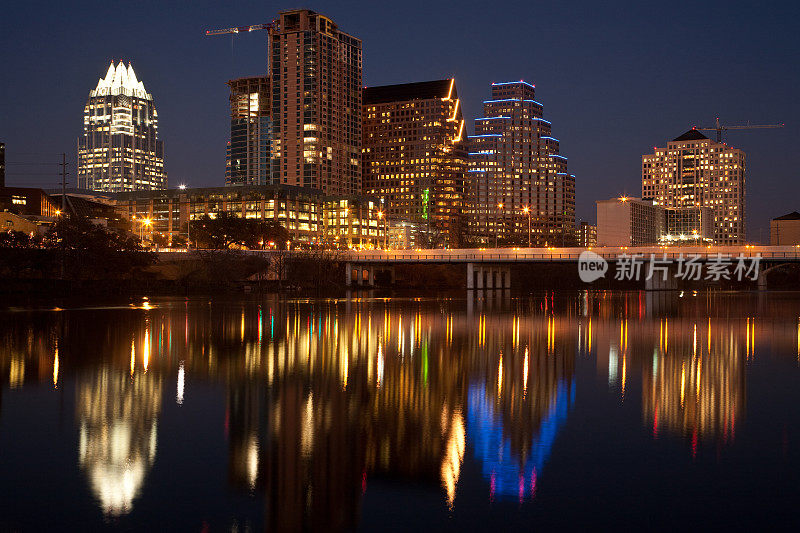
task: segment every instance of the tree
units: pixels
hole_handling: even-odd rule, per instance
[[[166,247],[169,243],[168,238],[164,235],[160,233],[154,233],[152,237],[153,244],[159,247]]]
[[[270,248],[269,243],[274,243],[274,247],[280,249],[284,249],[290,240],[288,231],[276,221],[272,220],[251,220],[252,231],[252,237],[248,242],[248,247],[253,248]]]
[[[217,249],[227,249],[236,244],[243,247],[250,236],[248,230],[249,224],[247,220],[227,212],[220,212],[214,219],[207,215],[191,222],[190,234],[192,239],[200,248]]]
[[[285,248],[289,237],[287,230],[275,221],[267,220],[246,219],[230,213],[222,212],[215,219],[206,215],[191,222],[190,234],[193,242],[200,248],[215,249],[228,249],[235,246],[256,249],[268,247],[270,242],[274,243],[274,247],[281,249]]]
[[[66,277],[86,279],[118,278],[130,274],[134,268],[150,265],[156,260],[154,255],[144,251],[138,239],[130,234],[110,230],[83,217],[63,217],[51,226],[44,240],[44,247],[58,252],[57,259],[63,266]]]
[[[24,232],[11,230],[13,231],[0,232],[0,248],[38,248],[41,244],[42,240],[39,235],[30,235]]]

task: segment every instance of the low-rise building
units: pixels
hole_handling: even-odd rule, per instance
[[[10,232],[14,231],[27,233],[32,236],[36,234],[42,234],[44,227],[40,226],[35,222],[16,214],[6,211],[0,211],[0,231],[6,231]]]
[[[374,248],[383,246],[385,227],[383,214],[375,200],[369,197],[353,195],[328,195],[316,189],[285,185],[243,185],[235,187],[188,188],[118,193],[113,195],[118,213],[132,222],[134,234],[139,232],[151,240],[157,235],[162,237],[169,243],[185,240],[190,237],[187,223],[207,215],[212,218],[223,211],[245,218],[274,221],[286,229],[292,242],[308,245],[322,245],[344,248]]]
[[[93,193],[85,194],[73,192],[66,193],[63,203],[60,192],[56,194],[51,192],[51,197],[56,204],[64,206],[64,214],[70,217],[74,216],[86,218],[97,224],[113,229],[123,231],[131,229],[130,221],[119,214],[116,208],[116,202],[108,196],[104,196],[103,193]]]
[[[427,223],[403,221],[391,221],[388,230],[388,248],[396,250],[400,249],[437,248],[444,244],[447,236],[441,232],[430,228]]]
[[[794,212],[772,219],[770,223],[770,245],[778,246],[785,245],[800,245],[800,213]]]
[[[597,201],[597,246],[644,246],[658,243],[664,228],[664,209],[650,201],[639,198],[622,196],[618,198]]]
[[[0,211],[8,211],[19,215],[28,216],[41,216],[50,217],[55,216],[59,213],[59,209],[57,205],[53,200],[44,190],[37,188],[15,187],[0,187]]]
[[[714,215],[712,207],[696,206],[695,207],[669,208],[664,208],[665,223],[664,232],[659,239],[660,243],[665,245],[678,244],[710,244],[714,242]]]

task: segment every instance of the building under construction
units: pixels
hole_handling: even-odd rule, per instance
[[[268,183],[270,172],[271,144],[272,140],[270,111],[271,107],[271,95],[269,79],[262,76],[241,78],[229,81],[231,118],[230,141],[227,154],[228,160],[226,167],[226,185],[262,185]]]

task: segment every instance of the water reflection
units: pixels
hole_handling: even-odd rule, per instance
[[[80,467],[85,471],[93,492],[105,514],[115,516],[130,512],[134,500],[143,487],[147,473],[154,463],[157,449],[157,422],[161,404],[161,381],[158,377],[141,373],[130,376],[123,372],[103,368],[96,372],[77,377],[76,417],[79,429],[78,457]]]
[[[129,307],[52,312],[7,313],[0,329],[0,391],[46,384],[51,389],[74,383],[78,463],[101,510],[109,517],[129,514],[148,487],[148,474],[155,468],[158,440],[176,430],[160,421],[165,382],[173,409],[189,409],[197,398],[192,388],[201,381],[223,384],[228,488],[263,500],[265,527],[284,530],[309,528],[350,529],[358,525],[363,497],[373,479],[438,489],[442,508],[457,509],[467,460],[477,463],[480,488],[487,501],[530,501],[546,486],[545,472],[585,385],[577,376],[576,362],[589,359],[609,396],[622,404],[640,405],[642,422],[654,440],[666,434],[683,439],[692,455],[705,442],[730,444],[745,416],[747,367],[768,343],[771,353],[787,353],[800,361],[800,322],[797,301],[763,306],[756,315],[739,316],[724,297],[710,299],[585,292],[575,297],[538,296],[514,300],[502,294],[476,300],[395,300],[255,301],[173,300],[137,302]]]

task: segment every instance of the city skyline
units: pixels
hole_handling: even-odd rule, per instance
[[[451,38],[484,21],[484,11],[466,6],[456,13],[453,28],[430,28],[453,14],[432,5],[428,20],[417,23],[410,11],[374,6],[341,6],[314,1],[309,7],[335,20],[341,29],[363,40],[365,86],[456,76],[467,126],[478,115],[487,82],[524,78],[539,86],[550,117],[558,121],[563,152],[570,154],[570,172],[578,175],[577,219],[593,220],[594,200],[640,190],[640,155],[695,124],[707,125],[719,114],[725,122],[786,122],[785,130],[728,134],[726,141],[748,153],[748,238],[765,241],[768,219],[796,209],[790,145],[797,137],[797,107],[791,104],[790,90],[797,74],[786,66],[799,48],[785,29],[798,15],[797,8],[785,4],[767,12],[734,6],[693,8],[693,23],[677,25],[678,18],[639,7],[622,12],[596,13],[581,5],[516,7],[517,20],[505,21],[504,31],[489,31],[470,42]],[[122,45],[101,31],[89,37],[77,37],[75,31],[48,55],[18,47],[20,28],[35,38],[41,25],[54,35],[41,39],[43,47],[64,34],[39,20],[53,17],[82,25],[73,14],[14,5],[8,13],[18,22],[4,34],[10,56],[9,67],[21,75],[18,85],[1,87],[7,107],[0,116],[0,136],[7,145],[9,162],[18,161],[24,152],[68,152],[73,170],[75,156],[70,153],[79,124],[75,102],[85,98],[86,81],[111,57],[130,59],[159,102],[161,136],[170,147],[167,168],[173,182],[201,186],[220,185],[224,179],[224,160],[221,154],[230,119],[226,103],[227,79],[266,73],[266,36],[261,32],[229,38],[204,38],[204,29],[265,22],[290,5],[270,7],[248,2],[237,9],[208,8],[200,15],[167,5],[169,15]],[[518,30],[528,27],[535,16],[537,30],[545,37],[570,28],[584,32],[578,43],[565,43],[538,53],[509,51],[508,42]],[[40,97],[45,75],[60,74],[62,94],[27,115],[21,102]],[[12,166],[7,170],[9,185],[54,186],[57,178],[26,177]],[[725,37],[745,21],[756,32],[752,40],[734,41]],[[82,62],[64,53],[92,43]],[[408,59],[408,52],[431,51],[427,62]],[[687,61],[687,51],[703,48],[703,60]],[[395,29],[377,23],[389,16],[401,22]],[[679,65],[683,74],[674,81],[665,76]],[[100,5],[96,14],[102,21],[113,15]],[[184,90],[199,83],[202,87],[190,95]],[[391,43],[403,37],[404,51]],[[485,23],[496,22],[501,14],[491,14]],[[189,108],[208,110],[191,115]],[[49,128],[41,129],[46,114]]]

